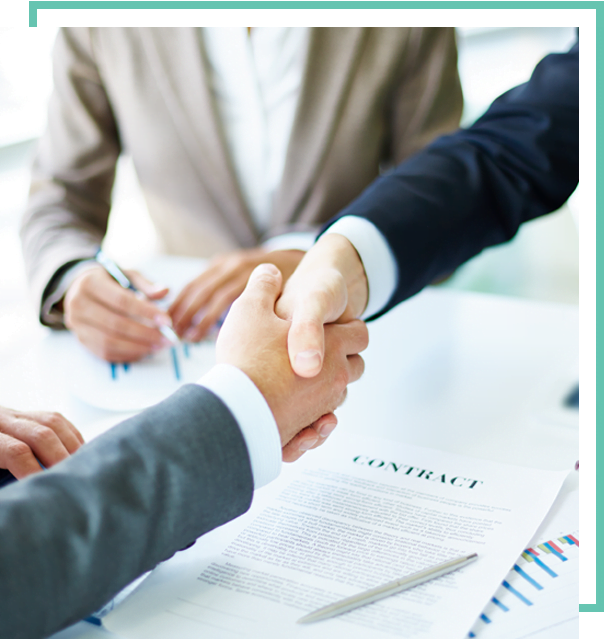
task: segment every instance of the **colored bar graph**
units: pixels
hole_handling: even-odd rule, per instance
[[[128,372],[130,368],[130,363],[123,363],[123,368],[125,372]]]
[[[570,535],[566,536],[568,539],[578,547],[579,547],[579,541],[573,536],[569,534]]]
[[[535,556],[539,556],[540,554],[538,552],[531,548],[529,548],[525,550]]]
[[[493,597],[492,600],[492,602],[505,612],[509,612],[509,608],[498,600],[497,598]]]
[[[522,553],[522,557],[528,562],[533,562],[533,557],[526,551]]]
[[[110,363],[111,375],[112,379],[115,380],[117,379],[117,365],[114,363]]]
[[[468,635],[468,638],[474,638],[476,637],[474,633],[471,630]]]
[[[183,342],[183,352],[185,357],[188,358],[190,357],[189,344],[185,342],[184,344]]]
[[[552,577],[557,577],[557,574],[546,565],[538,558],[529,551],[530,555],[534,556],[533,557],[534,562],[547,573]]]
[[[175,347],[171,347],[171,352],[174,369],[176,379],[179,380],[181,379],[179,363],[178,359],[178,355]]]
[[[541,585],[516,564],[515,564],[513,568],[517,573],[521,576],[534,587],[539,590],[543,590],[543,586]]]
[[[502,584],[505,588],[518,598],[524,603],[529,606],[533,606],[533,603],[524,596],[518,591],[510,585],[507,581],[503,581]]]
[[[567,538],[563,537],[559,537],[558,540],[560,543],[565,544],[573,544],[571,540],[570,542]]]
[[[567,561],[567,559],[558,549],[557,551],[557,546],[555,549],[551,542],[547,542],[549,543],[545,543],[545,546],[557,557],[563,561]]]
[[[485,614],[481,614],[480,617],[485,623],[490,624],[491,622],[491,621]]]
[[[559,553],[563,553],[562,549],[560,549],[551,539],[547,544],[555,551],[556,551]]]
[[[551,553],[551,550],[547,548],[545,544],[542,543],[542,544],[537,545],[539,549],[546,553]]]

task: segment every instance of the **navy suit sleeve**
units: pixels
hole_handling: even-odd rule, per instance
[[[579,47],[578,42],[568,53],[549,55],[538,64],[529,81],[500,96],[474,125],[451,135],[442,137],[388,174],[378,179],[337,217],[353,215],[368,219],[380,230],[389,243],[397,260],[398,270],[398,287],[382,313],[414,294],[436,279],[451,272],[482,249],[511,239],[522,223],[555,210],[567,200],[578,183],[579,87]]]
[[[0,638],[43,638],[95,611],[129,582],[186,546],[202,534],[246,512],[252,499],[253,481],[247,449],[237,423],[225,405],[208,390],[196,385],[187,385],[165,401],[105,433],[56,466],[0,490]]]

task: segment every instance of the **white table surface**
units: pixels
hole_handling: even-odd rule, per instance
[[[338,412],[341,430],[349,430],[513,464],[549,469],[572,468],[579,454],[578,411],[563,408],[562,402],[578,379],[578,307],[435,289],[428,289],[370,325],[370,346],[364,354],[366,366],[364,378],[350,387],[347,400]],[[60,362],[53,368],[43,355],[49,331],[15,318],[2,320],[11,331],[0,340],[0,405],[30,409],[53,409],[61,412],[81,430],[85,437],[118,421],[120,415],[88,406],[70,395],[57,372]],[[86,623],[78,623],[55,637],[107,638],[113,635]],[[573,474],[571,483],[578,483],[578,474]]]

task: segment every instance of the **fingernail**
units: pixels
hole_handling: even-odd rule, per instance
[[[183,336],[185,340],[190,341],[195,341],[196,339],[196,328],[192,328],[187,330]]]
[[[297,354],[295,359],[296,369],[298,373],[313,372],[320,368],[321,364],[321,357],[319,351],[313,350],[307,350],[309,351],[304,351]]]
[[[162,284],[156,284],[151,288],[151,292],[153,293],[157,293],[166,289],[168,289],[168,287],[166,285]]]
[[[318,441],[318,439],[314,439],[310,440],[304,440],[304,441],[300,443],[299,448],[300,451],[306,451],[312,448]]]
[[[170,317],[165,315],[161,315],[159,314],[154,317],[154,320],[157,326],[167,326],[172,327],[172,321]]]
[[[165,347],[173,346],[173,342],[167,338],[166,337],[162,337],[161,342],[161,344],[164,348]]]
[[[325,438],[331,434],[334,430],[336,428],[337,424],[326,424],[321,427],[319,431],[319,435],[323,438]]]
[[[256,274],[264,274],[264,273],[276,276],[280,274],[279,269],[274,265],[270,263],[264,263],[257,266],[254,270]]]

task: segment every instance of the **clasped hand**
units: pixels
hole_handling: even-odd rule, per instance
[[[356,320],[342,324],[331,324],[324,327],[324,354],[320,373],[312,378],[296,376],[290,365],[287,349],[288,333],[292,324],[275,314],[275,306],[282,290],[282,275],[274,265],[264,264],[254,269],[244,292],[233,304],[219,334],[216,347],[217,361],[237,366],[251,379],[266,399],[279,429],[285,462],[295,460],[307,450],[321,444],[337,422],[333,412],[345,399],[348,384],[359,379],[364,371],[364,363],[359,353],[368,346],[368,333],[364,323]]]

